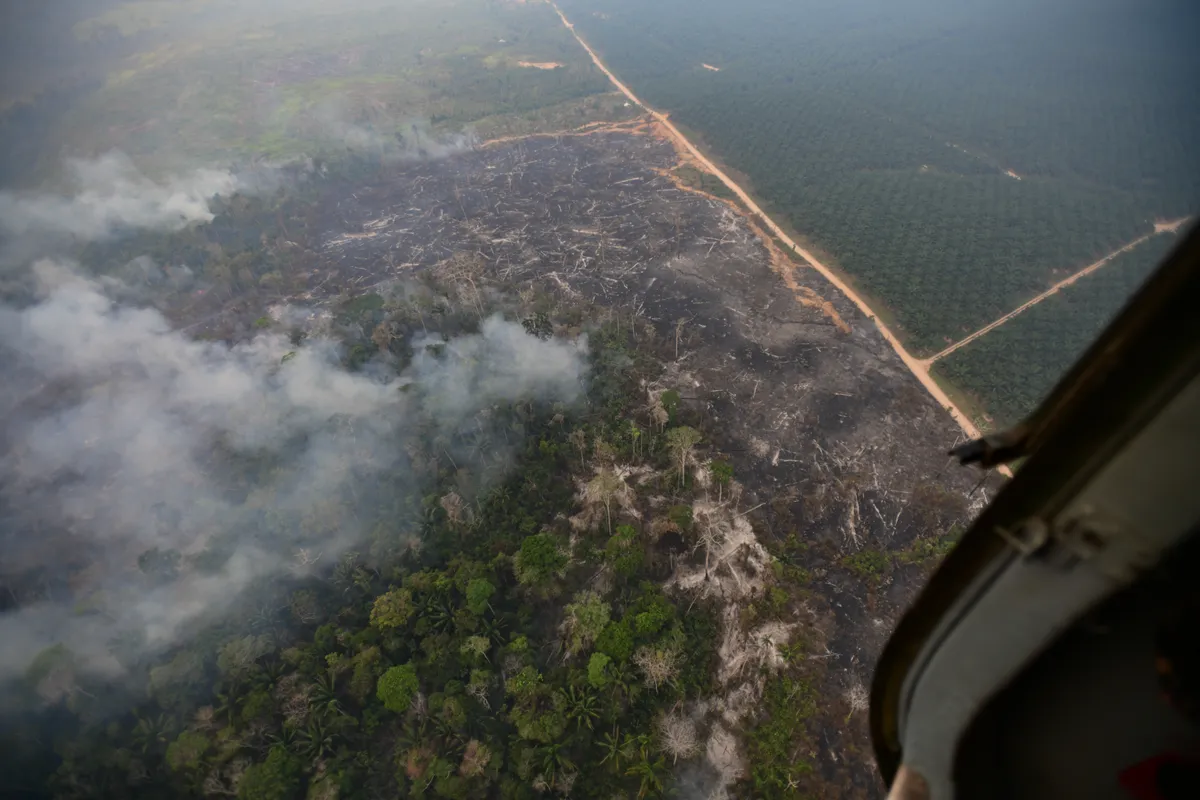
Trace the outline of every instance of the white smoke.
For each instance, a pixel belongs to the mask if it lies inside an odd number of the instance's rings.
[[[168,647],[235,601],[242,590],[268,576],[297,568],[292,555],[302,548],[331,561],[362,534],[364,497],[382,480],[389,494],[413,486],[405,448],[417,423],[444,437],[494,404],[530,399],[570,403],[580,397],[586,373],[584,344],[559,340],[541,341],[499,318],[485,320],[479,333],[439,343],[421,340],[412,366],[399,375],[385,371],[350,373],[341,367],[334,343],[318,341],[294,348],[283,336],[268,333],[237,345],[190,340],[154,310],[119,306],[97,284],[45,260],[34,267],[42,298],[26,308],[0,307],[0,367],[6,374],[0,405],[0,574],[39,568],[68,574],[73,588],[64,597],[46,597],[0,616],[0,678],[18,676],[42,648],[62,642],[95,670],[117,670],[113,641],[140,657]],[[137,568],[138,555],[155,548],[193,558],[218,544],[224,549],[214,568],[183,569],[177,580],[151,586]],[[243,462],[246,469],[234,474],[228,465]]]
[[[355,118],[344,102],[334,99],[316,105],[304,113],[301,125],[314,140],[330,140],[340,147],[351,151],[375,153],[388,161],[411,161],[444,158],[470,149],[478,144],[477,138],[469,131],[453,134],[435,132],[426,120],[401,120],[385,112],[375,114],[375,119],[368,124]]]
[[[537,348],[536,359],[529,348],[530,336],[519,326],[494,316],[483,322],[480,334],[455,338],[447,342],[439,337],[422,338],[416,342],[416,354],[408,372],[437,400],[438,412],[451,421],[469,416],[479,408],[477,398],[486,397],[510,402],[521,397],[570,396],[577,392],[584,376],[584,365],[580,358],[580,347],[544,346]],[[443,343],[450,358],[435,357],[436,350],[427,345]]]
[[[42,192],[0,192],[0,230],[11,236],[44,235],[68,235],[84,240],[104,239],[124,228],[180,229],[191,223],[212,221],[210,202],[215,196],[226,195],[248,188],[233,173],[224,170],[198,169],[186,174],[155,181],[142,174],[128,157],[117,151],[94,160],[72,159],[67,162],[70,195]]]

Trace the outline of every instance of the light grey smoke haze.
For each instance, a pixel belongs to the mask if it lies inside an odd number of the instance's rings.
[[[158,179],[146,176],[126,154],[114,151],[95,159],[66,159],[65,182],[61,190],[0,191],[0,266],[6,273],[23,275],[33,260],[51,255],[65,255],[73,245],[105,240],[135,230],[177,231],[191,224],[210,222],[214,217],[213,200],[234,195],[260,195],[276,190],[286,181],[306,179],[311,163],[298,161],[285,166],[263,163],[237,170],[202,168]]]
[[[580,397],[586,375],[585,344],[558,340],[540,341],[500,318],[485,320],[480,331],[428,349],[423,339],[411,367],[398,375],[386,370],[352,374],[341,367],[335,345],[320,341],[294,347],[281,335],[266,333],[240,344],[195,341],[172,329],[157,311],[118,305],[96,284],[55,263],[41,261],[34,268],[42,299],[23,309],[0,307],[0,367],[7,374],[0,395],[0,559],[3,573],[38,567],[69,571],[72,591],[0,615],[0,679],[19,676],[44,647],[63,642],[94,671],[116,673],[122,668],[110,651],[119,638],[126,658],[159,653],[231,605],[242,590],[265,577],[306,567],[294,557],[302,549],[329,562],[362,535],[364,497],[413,487],[406,447],[418,422],[447,437],[490,406],[528,398],[569,403]],[[195,557],[216,541],[231,555],[209,570],[182,568],[179,579],[155,586],[138,571],[137,556],[153,548]],[[227,465],[247,462],[240,473]]]
[[[412,120],[404,121],[382,114],[369,126],[353,120],[343,102],[334,99],[319,103],[305,113],[304,122],[315,139],[331,139],[341,147],[353,151],[378,153],[389,161],[406,161],[443,158],[468,150],[477,144],[477,138],[469,131],[456,134],[435,134],[426,120]]]
[[[70,188],[74,191],[70,195],[41,192],[0,192],[0,231],[15,237],[34,234],[69,235],[85,240],[105,239],[121,228],[144,228],[178,230],[190,223],[210,221],[213,217],[209,204],[216,195],[228,195],[247,188],[233,173],[224,170],[198,169],[186,174],[155,181],[142,174],[127,156],[114,152],[93,160],[71,159],[67,163]]]
[[[460,420],[476,412],[479,407],[476,398],[487,397],[509,400],[525,397],[573,397],[584,377],[578,348],[543,341],[534,353],[529,348],[531,337],[519,326],[495,316],[483,321],[480,334],[460,337],[447,341],[439,337],[422,338],[415,342],[415,356],[408,373],[437,399],[439,414],[448,420]],[[440,358],[426,345],[443,342],[449,358]]]

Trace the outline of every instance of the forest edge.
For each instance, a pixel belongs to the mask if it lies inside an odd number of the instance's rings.
[[[834,272],[788,236],[782,228],[763,211],[747,192],[715,165],[670,122],[667,115],[652,108],[638,98],[636,94],[616,77],[578,33],[562,11],[552,0],[547,0],[570,32],[589,55],[594,63],[629,100],[644,109],[669,132],[679,146],[684,148],[734,193],[752,215],[757,216],[777,238],[814,268],[865,314],[911,372],[950,415],[966,435],[972,438],[981,438],[982,432],[935,381],[922,361],[912,356],[864,299]],[[1001,467],[1002,473],[1011,476],[1007,468]]]

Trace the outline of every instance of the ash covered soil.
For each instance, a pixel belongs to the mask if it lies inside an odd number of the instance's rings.
[[[355,189],[332,192],[322,201],[319,265],[301,302],[362,292],[464,253],[477,253],[490,282],[517,289],[532,286],[562,298],[626,315],[632,324],[651,325],[670,352],[659,384],[646,390],[677,389],[684,403],[711,420],[705,445],[731,462],[741,490],[736,513],[777,560],[768,564],[731,545],[724,562],[683,586],[724,601],[727,644],[768,650],[755,661],[742,652],[721,667],[727,695],[712,702],[723,727],[734,732],[752,724],[765,673],[785,662],[798,663],[816,690],[816,710],[796,739],[797,756],[815,765],[804,787],[819,796],[879,796],[871,755],[864,702],[874,662],[895,622],[932,567],[948,532],[968,522],[985,498],[978,474],[949,464],[945,452],[963,437],[958,427],[917,382],[868,320],[815,271],[782,256],[758,234],[751,221],[725,202],[679,186],[668,173],[679,163],[674,147],[642,129],[506,141],[441,160],[391,167]],[[743,601],[774,586],[788,592],[787,618],[781,627],[746,618]],[[724,733],[708,741],[707,768],[728,779],[746,771],[745,753],[715,753]]]

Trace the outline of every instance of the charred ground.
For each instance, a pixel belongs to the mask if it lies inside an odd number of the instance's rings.
[[[360,186],[327,191],[320,204],[320,237],[308,251],[315,262],[307,290],[291,299],[309,302],[374,292],[376,287],[432,268],[468,292],[537,292],[560,308],[578,308],[578,315],[617,317],[652,341],[662,359],[663,375],[646,389],[650,400],[672,389],[703,431],[707,451],[732,463],[742,493],[738,505],[774,558],[767,588],[739,609],[737,624],[748,630],[774,616],[793,629],[781,672],[806,685],[815,703],[787,749],[816,767],[803,781],[809,791],[842,795],[877,793],[867,745],[863,690],[884,640],[930,567],[983,498],[977,475],[950,466],[944,454],[962,433],[905,368],[867,320],[813,270],[785,258],[729,203],[682,186],[671,174],[679,160],[671,145],[641,128],[493,143],[448,159],[388,168]],[[749,760],[770,758],[752,737]],[[769,677],[763,722],[774,713]],[[728,723],[754,726],[726,708]],[[704,592],[721,594],[724,584],[716,580]]]
[[[220,200],[212,221],[158,239],[137,237],[93,246],[81,261],[115,270],[138,303],[152,302],[188,335],[234,346],[270,334],[274,374],[307,336],[337,343],[343,369],[403,373],[416,359],[440,359],[440,342],[475,334],[499,313],[546,343],[596,336],[587,413],[547,411],[535,428],[526,401],[498,413],[488,400],[462,430],[433,428],[402,447],[410,466],[394,470],[413,513],[384,511],[364,562],[348,551],[327,577],[351,595],[328,595],[334,615],[325,627],[309,601],[329,588],[313,576],[285,602],[295,620],[281,620],[267,581],[249,636],[235,628],[215,664],[227,696],[250,691],[247,675],[276,681],[277,700],[220,733],[237,742],[201,764],[182,758],[181,742],[211,745],[209,719],[196,716],[170,749],[173,731],[143,753],[167,780],[190,775],[204,786],[238,786],[250,754],[274,753],[270,730],[296,731],[307,720],[354,728],[348,718],[302,702],[309,691],[355,664],[352,684],[329,689],[368,719],[380,719],[370,700],[382,648],[390,661],[435,659],[454,599],[413,571],[465,555],[506,594],[505,624],[530,626],[542,643],[536,664],[586,694],[607,684],[602,662],[595,678],[559,654],[573,625],[552,593],[576,592],[573,606],[623,610],[622,631],[662,589],[680,613],[668,640],[653,625],[633,661],[646,678],[642,701],[614,700],[624,755],[641,751],[643,791],[668,770],[685,791],[705,797],[879,796],[866,730],[866,685],[883,642],[926,574],[984,498],[975,474],[951,467],[943,454],[962,434],[861,313],[814,270],[782,253],[736,205],[696,188],[694,169],[644,120],[499,141],[420,161],[305,165],[276,197]],[[201,641],[179,644],[169,668],[139,664],[166,682],[152,699],[170,720],[204,699],[174,695],[208,685],[214,651]],[[336,734],[371,764],[398,763],[400,784],[458,768],[451,736],[435,768],[423,760],[431,743],[400,745],[367,729]],[[428,600],[407,639],[379,634],[366,612],[396,591],[397,581]],[[569,786],[574,778],[536,771],[558,734],[529,729],[512,746],[517,785]],[[357,524],[365,489],[351,480],[296,524],[335,532]],[[513,573],[528,542],[559,542],[576,559],[569,579]],[[150,550],[136,564],[144,575],[206,568],[192,555]],[[539,430],[522,455],[539,478],[504,476],[515,430]],[[629,547],[645,551],[635,587],[609,563]],[[675,695],[659,693],[686,638],[690,662]],[[74,756],[57,771],[75,786],[95,782]],[[308,637],[284,651],[301,662],[293,678],[268,651]],[[395,788],[387,767],[347,784]],[[428,708],[389,720],[386,731],[428,720]],[[575,731],[573,757],[599,758],[591,740]],[[20,580],[15,598],[44,601],[36,580]],[[622,712],[642,715],[651,732],[631,735]],[[534,689],[516,708],[567,698]],[[304,540],[293,547],[304,571],[318,558]],[[496,651],[519,666],[533,657],[510,646]],[[635,777],[604,765],[614,785]],[[504,667],[504,690],[512,693],[517,671]],[[321,761],[308,781],[327,785]],[[58,664],[48,675],[72,675],[74,667]],[[460,636],[484,623],[469,615]],[[45,663],[67,658],[53,647]]]

